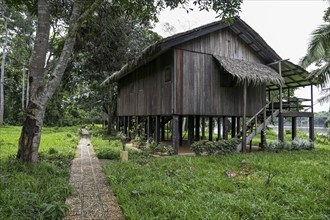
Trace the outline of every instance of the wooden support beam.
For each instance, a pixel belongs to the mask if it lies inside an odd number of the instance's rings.
[[[291,131],[292,135],[292,139],[293,141],[296,137],[297,131],[297,122],[296,117],[292,117],[292,133]]]
[[[231,122],[232,120],[231,127],[231,138],[235,137],[236,133],[236,117],[232,117],[231,120],[232,118]]]
[[[280,113],[282,113],[283,103],[282,104],[283,100],[282,89],[282,85],[280,85],[279,90],[279,95],[280,109]],[[281,60],[278,64],[279,70],[279,75],[282,76],[282,69]]]
[[[315,139],[314,134],[314,115],[313,117],[309,117],[309,137],[311,142],[314,142]]]
[[[202,120],[202,140],[205,140],[206,139],[205,134],[205,118],[203,115]]]
[[[237,122],[236,120],[237,124],[236,126],[237,130],[237,134],[240,133],[241,123],[240,124],[241,118],[239,117],[237,117]]]
[[[160,142],[160,117],[158,114],[155,119],[156,119],[155,122],[155,140],[157,144]]]
[[[260,134],[262,135],[260,136],[261,138],[259,147],[264,148],[265,148],[266,144],[266,130],[263,129]]]
[[[120,116],[117,116],[116,124],[116,128],[117,132],[120,132]]]
[[[178,154],[179,144],[179,116],[177,115],[173,115],[172,122],[172,143],[174,154],[176,155]]]
[[[188,118],[188,145],[191,146],[193,144],[194,140],[194,116],[189,115]]]
[[[196,115],[198,116],[195,116],[195,141],[199,141],[200,139],[200,116]]]
[[[162,120],[161,127],[161,141],[165,141],[165,117],[161,117],[161,122]]]
[[[181,115],[177,117],[179,117],[179,126],[178,124],[179,128],[179,145],[182,146],[182,142],[183,136],[182,138],[183,130],[183,118]]]
[[[124,133],[127,137],[128,134],[127,133],[127,125],[128,117],[126,116],[124,116]]]
[[[212,141],[213,139],[213,118],[211,117],[209,117],[209,141]]]
[[[217,134],[218,132],[217,136],[217,140],[218,142],[221,138],[221,120],[219,116],[217,119]]]
[[[152,137],[152,116],[147,116],[147,137],[148,139]]]
[[[314,106],[313,101],[313,85],[311,85],[311,111],[313,114],[314,111],[314,109],[313,104]]]
[[[136,132],[139,137],[141,134],[142,125],[141,124],[141,118],[142,117],[138,116],[136,118]]]
[[[245,82],[244,81],[243,98],[243,123],[242,127],[243,131],[242,136],[242,147],[241,151],[244,152],[246,152],[246,117],[247,101],[247,83]]]
[[[132,137],[131,137],[132,123],[132,116],[128,116],[128,123],[127,121],[128,125],[128,138],[130,141]]]
[[[280,114],[278,118],[278,140],[282,142],[284,142],[284,118],[282,114]]]
[[[226,124],[227,120],[227,117],[223,116],[223,125],[222,123],[223,127],[223,139],[227,140],[228,138],[227,123]]]

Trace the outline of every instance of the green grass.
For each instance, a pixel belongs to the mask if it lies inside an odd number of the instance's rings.
[[[20,127],[11,127],[0,127],[0,215],[0,219],[57,219],[62,217],[68,209],[65,203],[65,198],[72,193],[73,189],[69,184],[70,167],[71,161],[75,155],[75,151],[78,141],[78,127],[62,128],[43,128],[41,143],[39,151],[39,163],[35,165],[25,164],[15,159],[17,148],[18,139],[20,134]]]
[[[330,145],[318,145],[314,151],[302,151],[274,153],[263,152],[244,154],[235,154],[227,156],[213,156],[191,157],[176,156],[159,158],[152,158],[144,156],[140,158],[135,156],[125,163],[113,160],[106,164],[103,168],[123,210],[125,216],[129,219],[330,219],[330,191],[329,187],[330,177]],[[109,142],[93,139],[93,144],[97,146],[99,152],[108,147],[106,151],[110,151]],[[229,177],[226,172],[235,173],[236,177]],[[273,176],[271,180],[266,180]]]

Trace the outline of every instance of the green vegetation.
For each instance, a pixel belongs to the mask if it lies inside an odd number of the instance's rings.
[[[78,127],[62,128],[43,128],[43,133],[39,153],[39,163],[35,165],[29,164],[25,164],[15,159],[17,148],[17,144],[20,133],[20,127],[0,127],[0,215],[0,219],[58,219],[63,217],[68,208],[65,204],[65,198],[72,193],[73,189],[69,184],[70,164],[75,154],[75,150],[78,142],[78,137],[77,135]]]
[[[329,207],[330,199],[329,183],[330,179],[330,146],[317,144],[315,149],[311,151],[286,151],[278,153],[270,152],[263,152],[253,153],[195,157],[177,156],[156,158],[143,155],[134,155],[126,162],[120,162],[116,160],[109,161],[103,168],[123,210],[125,215],[129,219],[328,219],[330,211]],[[108,152],[121,150],[120,143],[93,138],[93,144],[99,153],[103,150]]]

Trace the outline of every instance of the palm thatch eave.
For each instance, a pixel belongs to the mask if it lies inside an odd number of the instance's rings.
[[[278,85],[283,85],[285,82],[283,77],[273,69],[265,65],[257,63],[253,63],[245,61],[221,56],[213,55],[213,56],[226,71],[238,79],[238,83],[245,83],[245,82],[249,85],[255,86],[265,84],[271,82]]]

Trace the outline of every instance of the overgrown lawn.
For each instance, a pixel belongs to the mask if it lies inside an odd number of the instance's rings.
[[[330,191],[329,187],[330,177],[330,146],[317,144],[315,151],[286,151],[278,153],[263,152],[243,154],[236,154],[225,156],[213,156],[191,157],[176,156],[157,158],[152,158],[145,155],[128,155],[131,159],[127,162],[121,162],[117,160],[110,160],[103,168],[123,210],[125,215],[129,219],[330,219]],[[121,148],[111,146],[108,141],[97,140],[92,141],[99,153],[104,149],[110,153],[114,148],[117,153]]]
[[[74,157],[76,148],[78,141],[78,127],[60,128],[43,128],[41,143],[39,153],[39,163],[35,165],[25,164],[15,159],[17,151],[17,145],[21,127],[7,126],[9,127],[0,127],[0,219],[57,219],[63,217],[68,208],[65,204],[65,198],[72,193],[73,189],[69,184],[70,167],[71,161]]]

